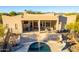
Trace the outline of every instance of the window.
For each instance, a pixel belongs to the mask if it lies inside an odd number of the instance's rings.
[[[22,22],[25,24],[26,24],[30,23],[27,21]]]
[[[15,29],[18,29],[18,25],[16,23],[15,25]]]
[[[6,28],[8,28],[8,24],[6,24]]]
[[[46,21],[46,27],[50,27],[50,21]]]

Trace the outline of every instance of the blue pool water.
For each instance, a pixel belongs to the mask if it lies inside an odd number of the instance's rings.
[[[49,46],[45,43],[41,42],[34,42],[36,43],[32,43],[29,48],[28,51],[29,52],[51,52],[51,50]]]

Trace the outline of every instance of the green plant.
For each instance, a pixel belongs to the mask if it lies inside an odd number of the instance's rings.
[[[4,28],[2,24],[0,24],[0,36],[1,38],[4,34]]]
[[[17,13],[13,11],[9,12],[10,17],[11,16],[13,16],[17,15]]]
[[[74,23],[70,23],[66,25],[65,28],[69,30],[74,30]]]
[[[71,23],[66,25],[66,29],[76,31],[74,32],[79,32],[79,22],[74,22],[76,23]]]

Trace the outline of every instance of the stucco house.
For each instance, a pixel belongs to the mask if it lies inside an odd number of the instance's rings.
[[[68,24],[72,22],[75,22],[76,20],[76,15],[72,15],[68,16],[55,14],[53,13],[39,14],[28,14],[27,12],[23,12],[23,15],[19,15],[13,16],[2,15],[2,17],[3,25],[10,29],[11,32],[14,33],[20,33],[18,34],[22,33],[33,32],[37,31],[38,32],[49,30],[52,31],[56,30],[60,30],[64,28],[66,24]]]

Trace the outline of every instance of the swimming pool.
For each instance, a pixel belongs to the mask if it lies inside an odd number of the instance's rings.
[[[34,42],[36,43],[32,43],[29,48],[28,51],[29,52],[51,52],[51,50],[49,46],[45,43],[41,42]]]

